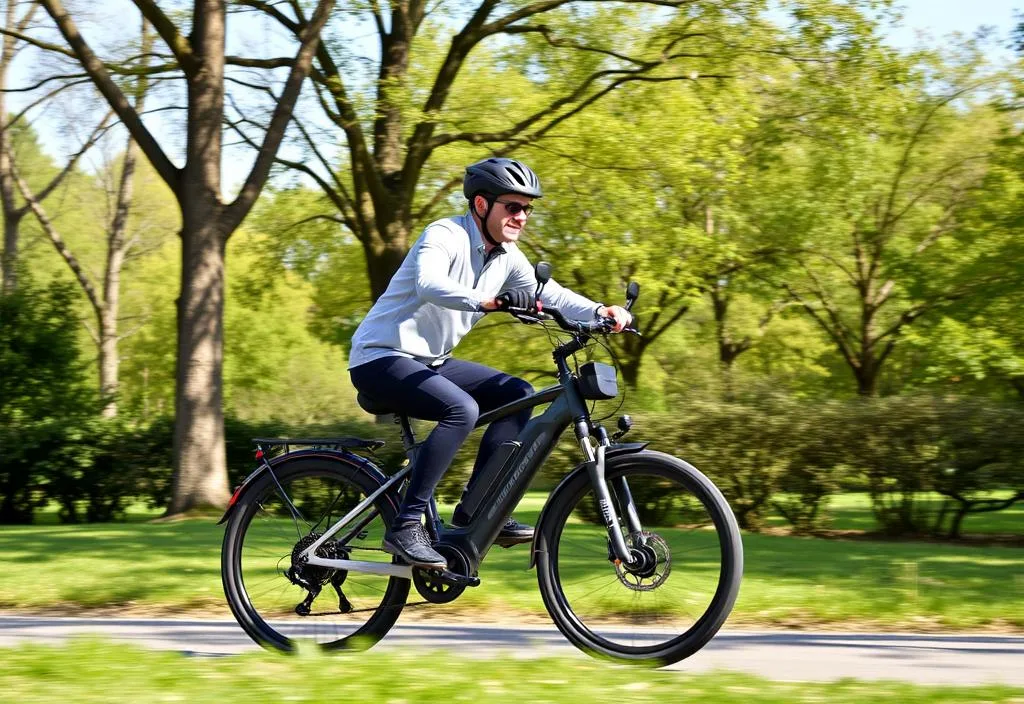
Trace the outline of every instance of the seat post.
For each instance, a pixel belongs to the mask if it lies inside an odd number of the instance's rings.
[[[416,444],[416,439],[411,424],[407,415],[401,414],[394,414],[394,422],[401,425],[401,435],[404,449],[406,450],[407,454],[413,449]]]

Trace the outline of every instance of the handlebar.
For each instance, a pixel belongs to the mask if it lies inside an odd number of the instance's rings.
[[[558,324],[560,328],[568,332],[588,334],[605,334],[613,332],[616,324],[615,318],[601,317],[592,321],[580,321],[568,319],[558,308],[545,306],[541,311],[510,307],[504,310],[523,322],[532,324],[544,320],[552,320]],[[627,327],[621,331],[640,335],[639,331],[633,327]]]

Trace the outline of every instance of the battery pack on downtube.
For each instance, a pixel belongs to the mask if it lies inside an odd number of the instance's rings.
[[[462,511],[468,516],[475,516],[482,502],[510,466],[521,446],[519,441],[506,441],[496,449],[481,472],[464,491],[460,505]]]

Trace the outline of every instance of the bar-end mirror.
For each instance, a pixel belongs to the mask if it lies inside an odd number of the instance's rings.
[[[535,275],[539,284],[544,285],[550,280],[551,274],[551,265],[545,261],[541,261],[536,264],[535,269]]]
[[[545,261],[539,261],[535,267],[535,277],[538,283],[535,296],[539,299],[542,291],[547,282],[550,280],[551,274],[551,265]]]
[[[639,295],[640,287],[638,283],[632,280],[627,286],[626,299],[626,310],[631,310],[632,307]]]

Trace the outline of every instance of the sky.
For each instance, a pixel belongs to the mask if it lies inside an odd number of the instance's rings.
[[[988,25],[996,27],[999,34],[1005,36],[1015,25],[1015,11],[1024,12],[1024,0],[900,0],[897,4],[904,9],[904,23],[889,32],[889,38],[896,46],[913,47],[917,41],[916,32],[926,32],[936,40],[955,32],[973,33],[979,26]]]
[[[1012,54],[1005,46],[1007,37],[1017,23],[1015,12],[1024,12],[1024,0],[897,0],[896,4],[903,10],[904,18],[902,24],[888,28],[888,38],[893,45],[903,48],[911,48],[923,44],[934,45],[953,32],[972,34],[982,25],[994,27],[1001,41],[992,43],[988,53],[993,61],[1000,62],[1012,59]],[[225,180],[227,184],[239,184],[244,178],[249,166],[247,156],[239,159],[240,154],[225,154]],[[63,159],[62,148],[64,140],[46,134],[54,128],[44,119],[35,123],[36,128],[42,133],[44,148],[59,160]],[[103,13],[125,4],[125,0],[95,0],[94,10]],[[20,84],[17,61],[10,85],[14,86]],[[18,96],[11,96],[8,101],[12,110],[17,108]],[[162,131],[159,125],[151,125],[158,132]],[[175,151],[172,145],[168,151]]]

